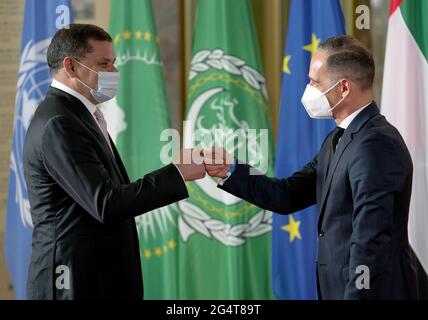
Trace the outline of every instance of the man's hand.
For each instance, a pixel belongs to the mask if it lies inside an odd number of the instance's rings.
[[[234,162],[234,157],[227,153],[224,148],[216,147],[212,147],[214,148],[204,150],[203,153],[204,158],[205,168],[208,174],[213,177],[217,177],[222,178],[226,177],[228,171],[230,167]]]
[[[202,150],[198,149],[182,149],[176,159],[173,163],[177,168],[180,172],[182,176],[185,181],[191,181],[199,179],[204,178],[206,174],[203,157]]]

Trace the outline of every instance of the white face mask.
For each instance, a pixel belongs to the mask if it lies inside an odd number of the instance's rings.
[[[77,78],[76,79],[90,90],[90,92],[94,99],[100,103],[103,103],[114,98],[116,96],[119,83],[119,72],[98,72],[88,67],[77,60],[76,60],[80,65],[95,73],[97,73],[98,77],[98,89],[96,90],[93,89],[86,84],[84,82]]]
[[[330,119],[334,117],[332,112],[345,98],[344,96],[335,106],[331,107],[325,95],[329,92],[340,83],[340,79],[338,82],[324,92],[323,92],[309,84],[307,85],[304,93],[302,97],[301,101],[307,112],[310,117],[316,119]]]

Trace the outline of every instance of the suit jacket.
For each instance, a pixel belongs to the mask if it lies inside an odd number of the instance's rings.
[[[24,148],[24,170],[28,191],[34,228],[32,236],[32,253],[27,285],[29,299],[143,299],[143,287],[138,238],[134,217],[149,211],[188,197],[187,190],[180,174],[172,164],[146,175],[131,184],[118,153],[112,142],[114,158],[94,118],[80,100],[51,86],[45,99],[36,110],[25,139]]]
[[[319,297],[323,299],[407,299],[416,297],[416,281],[415,268],[411,261],[407,229],[409,205],[411,193],[413,167],[409,152],[400,134],[379,112],[374,102],[369,106],[361,111],[344,132],[333,154],[331,145],[332,135],[328,135],[314,159],[287,179],[277,179],[259,175],[249,175],[249,165],[238,164],[234,172],[221,188],[258,206],[282,214],[289,214],[315,204],[318,206],[318,258],[317,265]],[[362,284],[368,284],[371,289],[360,289]],[[363,280],[362,275],[369,275],[369,282]],[[369,273],[363,272],[364,266],[368,267]]]

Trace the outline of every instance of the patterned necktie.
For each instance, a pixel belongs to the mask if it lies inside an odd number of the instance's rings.
[[[100,127],[104,137],[113,155],[115,155],[114,154],[110,141],[107,129],[107,123],[100,109],[97,107],[95,112],[94,113],[96,119]]]
[[[342,128],[337,126],[334,131],[332,137],[332,152],[334,153],[336,149],[337,143],[338,145],[339,140],[343,134],[345,129]]]

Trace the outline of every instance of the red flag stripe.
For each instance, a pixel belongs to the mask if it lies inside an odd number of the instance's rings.
[[[397,8],[401,5],[404,0],[391,0],[390,15],[392,15]]]

